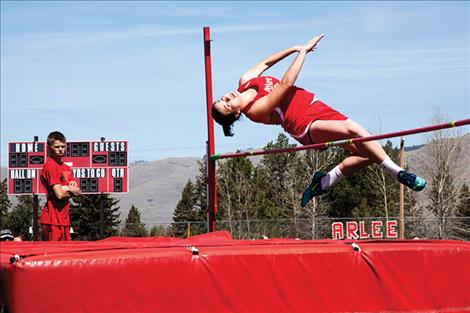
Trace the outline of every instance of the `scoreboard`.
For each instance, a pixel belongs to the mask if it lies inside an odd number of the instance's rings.
[[[129,188],[128,165],[128,142],[123,140],[105,141],[81,141],[67,142],[66,152],[62,161],[71,167],[75,178],[79,182],[82,193],[86,194],[101,193],[127,193]],[[8,142],[8,195],[33,194],[45,194],[46,192],[40,180],[40,172],[48,156],[47,142],[33,141],[29,142]]]

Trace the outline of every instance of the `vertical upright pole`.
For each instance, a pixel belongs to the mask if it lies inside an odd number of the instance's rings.
[[[100,239],[103,239],[105,235],[105,223],[104,216],[105,198],[103,191],[100,196]],[[101,137],[101,142],[103,142],[106,140],[105,137]]]
[[[36,241],[38,240],[38,220],[39,202],[38,195],[33,193],[33,213],[32,224],[33,240]],[[38,140],[38,136],[34,136],[34,142],[36,143]]]
[[[101,193],[100,198],[100,239],[102,239],[105,237],[104,216],[104,208],[105,204],[104,193]]]
[[[32,227],[33,233],[33,241],[37,241],[38,239],[38,217],[39,201],[38,196],[37,194],[33,194],[33,223]]]
[[[208,141],[207,142],[206,169],[207,204],[208,232],[216,231],[215,217],[217,213],[216,184],[216,169],[215,160],[211,160],[210,156],[215,154],[213,122],[211,108],[213,100],[212,97],[212,83],[211,66],[210,35],[210,27],[203,27],[204,45],[205,72],[206,90],[207,116]]]
[[[405,239],[405,231],[404,210],[404,186],[403,184],[399,184],[399,192],[400,192],[399,196],[399,200],[400,220],[400,239]],[[400,167],[404,168],[405,167],[404,160],[404,137],[401,137],[400,144]]]

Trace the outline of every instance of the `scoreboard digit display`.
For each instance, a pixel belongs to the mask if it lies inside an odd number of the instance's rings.
[[[75,178],[79,182],[82,193],[86,194],[101,193],[128,193],[128,142],[123,140],[114,140],[112,141],[83,141],[67,142],[66,154],[61,160],[71,167]],[[33,194],[45,194],[46,192],[40,181],[40,172],[48,157],[47,142],[8,142],[8,195]]]

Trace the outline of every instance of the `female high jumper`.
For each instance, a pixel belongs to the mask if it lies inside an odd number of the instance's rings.
[[[212,104],[212,115],[215,121],[222,125],[225,136],[233,136],[232,129],[233,123],[238,120],[242,112],[251,120],[258,123],[282,125],[283,129],[299,142],[304,145],[361,137],[371,136],[363,127],[339,112],[333,109],[317,98],[315,94],[294,85],[304,62],[306,55],[316,49],[317,45],[325,35],[321,34],[308,41],[306,45],[294,46],[273,54],[267,57],[259,63],[245,72],[240,78],[238,90],[228,93]],[[303,194],[301,202],[302,208],[314,197],[330,189],[345,176],[349,176],[368,165],[376,163],[401,183],[416,191],[420,191],[426,186],[426,181],[422,178],[401,168],[391,160],[377,141],[370,141],[345,145],[341,146],[352,154],[327,173],[318,170],[314,175],[311,182]],[[272,76],[261,76],[265,71],[292,53],[298,53],[280,81]]]

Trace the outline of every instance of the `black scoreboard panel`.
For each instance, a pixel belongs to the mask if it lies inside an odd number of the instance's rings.
[[[10,153],[9,156],[9,166],[12,167],[27,167],[28,165],[28,154],[26,153]]]
[[[9,142],[8,145],[8,153],[9,159],[8,166],[11,168],[41,168],[45,162],[46,143],[42,142]]]
[[[61,160],[72,168],[76,180],[80,185],[83,193],[128,193],[128,142],[123,140],[102,141],[72,141],[67,143],[65,156]],[[8,142],[8,153],[9,159],[8,166],[8,194],[44,194],[45,190],[40,182],[40,172],[48,157],[47,142]]]
[[[90,144],[87,142],[68,142],[67,145],[66,153],[66,157],[89,157],[90,153]]]
[[[109,155],[109,161],[108,161],[110,166],[123,166],[127,165],[127,153],[125,152],[110,152]]]

